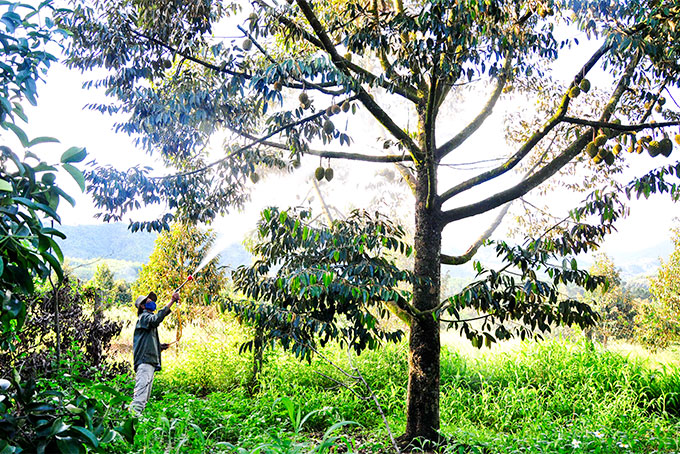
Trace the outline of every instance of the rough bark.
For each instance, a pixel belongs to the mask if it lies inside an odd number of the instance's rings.
[[[416,438],[437,441],[439,436],[440,347],[440,334],[438,321],[428,314],[420,317],[414,317],[411,324],[409,347],[409,370],[407,404],[407,421],[405,434],[399,439],[404,446]],[[435,167],[424,163],[419,167],[416,188],[415,232],[414,240],[416,253],[414,267],[415,275],[423,280],[414,284],[413,304],[419,311],[427,311],[436,306],[439,300],[440,288],[440,263],[442,223],[438,203],[433,203],[430,191],[436,191],[434,187],[428,187],[428,172]]]

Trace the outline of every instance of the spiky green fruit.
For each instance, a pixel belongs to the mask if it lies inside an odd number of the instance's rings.
[[[590,158],[595,158],[593,157],[597,156],[599,150],[597,146],[594,142],[589,142],[591,143],[588,143],[585,150],[587,154],[588,154]]]
[[[324,178],[325,174],[325,170],[324,168],[320,166],[315,171],[315,177],[317,181],[321,181]]]
[[[330,168],[325,169],[324,174],[325,178],[327,181],[331,181],[333,179],[334,173],[333,169],[329,167]]]
[[[255,184],[256,183],[258,182],[260,178],[258,174],[254,172],[252,174],[251,172],[250,178],[251,182]]]
[[[585,79],[582,79],[579,85],[580,89],[585,93],[588,93],[591,87],[590,81],[589,80],[584,78]]]
[[[655,157],[659,155],[661,150],[660,149],[660,142],[656,141],[657,140],[652,140],[648,145],[648,153],[651,157]]]
[[[326,134],[331,134],[334,132],[335,128],[334,124],[329,120],[326,120],[323,125],[323,129]]]
[[[581,89],[577,86],[575,86],[571,88],[568,93],[568,96],[573,99],[579,96],[581,92]]]
[[[615,161],[615,155],[611,153],[607,153],[603,158],[604,162],[609,166],[613,165]]]
[[[252,41],[248,38],[245,38],[242,44],[242,49],[245,51],[249,51],[251,50],[253,45]]]
[[[660,154],[661,154],[666,157],[669,157],[672,151],[673,147],[671,140],[668,138],[663,138],[659,143],[660,150]]]
[[[299,96],[299,100],[301,104],[307,104],[309,101],[309,97],[307,93],[303,91]]]
[[[599,134],[594,140],[595,145],[599,147],[605,144],[607,140],[607,135],[605,134]]]

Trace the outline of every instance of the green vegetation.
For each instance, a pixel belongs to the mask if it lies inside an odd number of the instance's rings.
[[[527,451],[545,453],[597,452],[608,453],[670,452],[680,449],[680,363],[661,366],[591,347],[584,341],[557,338],[547,341],[516,344],[511,350],[485,351],[475,354],[446,346],[442,356],[442,431],[452,442],[449,453],[462,443],[491,453],[517,453]],[[248,338],[236,322],[215,317],[187,326],[181,350],[166,353],[164,369],[155,382],[152,399],[140,423],[134,445],[118,442],[115,452],[161,453],[183,448],[177,452],[231,452],[221,441],[253,452],[258,446],[269,445],[270,452],[299,452],[291,448],[272,448],[279,443],[317,443],[326,429],[341,421],[353,421],[361,425],[342,427],[345,439],[338,444],[354,446],[352,452],[390,452],[389,439],[376,406],[354,394],[366,395],[365,389],[348,381],[354,392],[330,379],[346,382],[347,378],[325,360],[315,355],[310,364],[300,362],[291,354],[270,350],[261,375],[258,391],[251,395],[247,386],[250,370],[250,355],[237,355],[238,344]],[[369,351],[351,359],[378,396],[393,431],[403,430],[407,346],[403,343],[387,345],[379,351]],[[321,351],[327,359],[349,371],[350,366],[346,351],[333,344]],[[282,399],[290,399],[301,416],[312,413],[300,431]],[[119,377],[113,386],[130,395],[133,378]],[[162,330],[161,337],[172,335],[169,330]],[[680,352],[673,353],[675,360],[680,362]]]

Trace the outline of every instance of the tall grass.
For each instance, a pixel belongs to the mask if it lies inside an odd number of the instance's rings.
[[[557,338],[549,341],[520,343],[513,350],[470,355],[467,349],[444,348],[441,362],[441,432],[456,441],[500,453],[538,452],[680,452],[680,366],[651,367],[642,360],[590,347],[586,343]],[[238,345],[248,337],[232,322],[215,322],[204,326],[185,327],[182,350],[164,357],[164,371],[158,375],[153,396],[134,447],[125,447],[131,452],[168,452],[168,444],[176,448],[180,439],[185,439],[179,452],[192,452],[228,450],[224,443],[254,449],[286,434],[294,441],[303,438],[320,439],[323,432],[339,421],[356,421],[362,427],[351,432],[364,452],[389,451],[385,429],[373,403],[357,396],[365,393],[361,387],[353,386],[349,389],[336,383],[347,379],[332,365],[317,356],[308,365],[278,350],[268,353],[258,388],[253,394],[247,384],[250,378],[251,365],[249,355],[238,355]],[[352,362],[362,373],[376,393],[394,431],[403,431],[407,377],[407,347],[402,343],[363,354]],[[312,412],[301,433],[291,422],[281,398],[289,398],[301,416]],[[350,365],[346,352],[335,345],[323,350],[323,355],[336,365],[349,369]],[[164,442],[156,441],[162,431]]]

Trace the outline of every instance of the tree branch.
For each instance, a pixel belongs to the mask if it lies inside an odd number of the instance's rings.
[[[419,159],[422,153],[418,146],[414,143],[410,136],[394,122],[388,114],[377,104],[356,79],[352,77],[349,68],[345,59],[340,57],[311,7],[306,0],[297,0],[298,5],[322,44],[322,49],[329,54],[333,63],[346,75],[354,80],[358,98],[366,108],[409,152],[415,160]]]
[[[365,78],[368,83],[374,83],[389,91],[397,94],[415,103],[418,99],[417,91],[412,87],[407,87],[401,86],[394,82],[380,78],[364,68],[349,61],[338,55],[338,58],[343,60],[347,68],[359,75]],[[276,18],[281,23],[286,27],[293,28],[305,39],[311,44],[321,50],[328,52],[322,41],[289,18],[279,13],[274,9],[260,0],[254,1],[263,8],[268,9]]]
[[[486,104],[482,109],[475,119],[474,119],[459,133],[436,150],[437,159],[440,160],[463,143],[484,124],[485,120],[490,116],[506,84],[512,60],[512,52],[507,57],[501,73],[498,78],[496,87]]]
[[[509,210],[512,202],[505,205],[491,224],[469,248],[463,255],[457,256],[452,256],[441,254],[440,259],[441,263],[447,265],[460,265],[468,262],[473,257],[484,242],[488,240],[493,233],[500,225],[503,219]]]
[[[513,187],[475,203],[443,212],[442,218],[446,224],[451,222],[483,213],[522,196],[545,181],[556,173],[580,152],[590,142],[591,134],[585,134],[578,138],[553,160],[542,168]],[[638,53],[631,61],[623,74],[602,113],[600,121],[607,122],[627,87],[631,77],[640,60],[640,56]]]
[[[403,154],[401,155],[371,155],[356,153],[351,153],[336,151],[309,149],[304,153],[323,158],[340,159],[359,161],[381,163],[394,163],[412,161],[411,156]],[[266,146],[283,150],[289,150],[288,146],[281,143],[264,140],[259,143]],[[249,140],[256,141],[260,140],[256,136],[240,131],[228,126],[225,126],[231,131]]]
[[[570,99],[568,95],[568,91],[577,84],[610,48],[609,44],[605,43],[593,54],[583,67],[577,74],[573,82],[571,83],[562,99],[561,103],[556,112],[541,128],[532,135],[529,139],[516,153],[500,166],[478,175],[447,190],[440,196],[441,204],[458,194],[500,176],[514,168],[521,160],[525,158],[538,143],[542,139],[555,127],[562,121],[567,111]]]
[[[595,128],[607,128],[615,131],[626,132],[635,132],[647,129],[656,129],[680,125],[680,121],[673,121],[657,123],[645,123],[634,125],[625,125],[606,122],[570,117],[566,116],[561,120],[566,123],[588,126]]]

